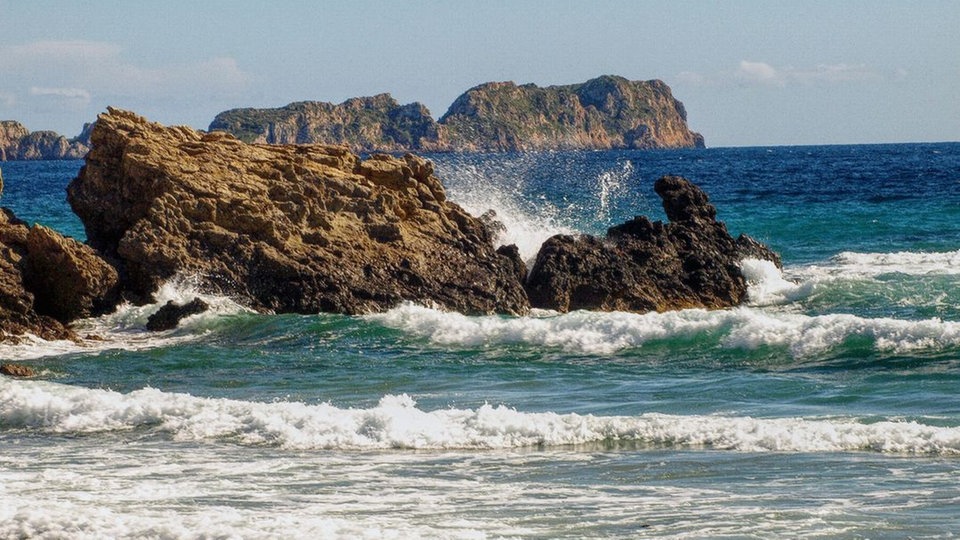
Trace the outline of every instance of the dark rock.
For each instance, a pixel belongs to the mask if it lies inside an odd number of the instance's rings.
[[[68,201],[85,225],[89,243],[119,266],[122,293],[145,303],[160,284],[178,274],[195,274],[207,290],[230,295],[255,309],[268,312],[334,312],[354,314],[386,310],[407,299],[466,313],[524,313],[530,308],[512,262],[495,252],[489,231],[480,221],[449,201],[429,162],[410,154],[400,158],[376,154],[365,161],[341,147],[314,145],[247,145],[223,132],[202,134],[185,127],[165,127],[128,112],[112,109],[98,118],[92,133],[93,147],[80,174],[68,187]]]
[[[9,363],[0,364],[0,374],[6,375],[11,377],[28,378],[36,376],[36,371],[31,367],[20,364]]]
[[[199,314],[208,310],[210,306],[200,298],[196,297],[188,303],[179,305],[170,300],[156,312],[149,317],[146,326],[147,330],[154,331],[162,331],[175,328],[181,320],[189,316]]]
[[[526,287],[532,306],[565,312],[580,309],[644,312],[700,307],[719,308],[739,305],[746,298],[746,283],[740,268],[740,260],[746,256],[763,258],[779,262],[776,254],[747,236],[735,241],[722,223],[715,220],[716,211],[704,192],[684,178],[667,176],[657,181],[654,189],[661,197],[670,223],[653,222],[641,216],[609,229],[605,239],[588,236],[557,235],[544,242],[526,283]]]

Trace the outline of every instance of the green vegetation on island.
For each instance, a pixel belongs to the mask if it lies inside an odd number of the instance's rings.
[[[306,143],[344,144],[357,152],[450,151],[518,151],[572,149],[619,149],[704,147],[703,136],[688,129],[684,105],[674,98],[669,87],[661,81],[631,81],[617,76],[602,76],[580,84],[540,88],[532,84],[520,85],[510,82],[486,83],[473,88],[458,97],[439,121],[434,120],[425,106],[419,103],[401,105],[388,94],[351,99],[337,105],[323,102],[298,102],[279,108],[228,110],[216,116],[209,129],[227,131],[244,141],[275,144]]]

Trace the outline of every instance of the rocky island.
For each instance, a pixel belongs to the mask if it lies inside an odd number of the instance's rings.
[[[529,274],[515,246],[494,246],[495,221],[472,216],[448,199],[431,163],[410,153],[401,158],[380,154],[363,159],[340,146],[247,144],[224,132],[202,133],[186,127],[166,127],[124,110],[110,109],[96,121],[84,167],[68,187],[68,200],[86,228],[88,244],[82,244],[36,224],[30,228],[6,210],[0,217],[0,341],[16,340],[26,332],[48,339],[78,339],[68,327],[71,321],[108,312],[122,300],[146,304],[163,281],[185,274],[196,278],[206,291],[228,295],[259,312],[358,314],[383,311],[408,301],[469,314],[526,314],[532,306],[562,311],[581,309],[644,311],[694,307],[723,308],[743,302],[747,286],[738,263],[747,256],[780,262],[775,253],[746,236],[732,239],[704,192],[682,177],[662,177],[655,185],[671,223],[654,223],[641,216],[610,229],[605,237],[557,235],[544,243]],[[185,306],[164,306],[153,325],[159,329],[175,326],[177,317],[206,309],[201,301]]]
[[[602,76],[580,84],[541,88],[533,84],[517,85],[511,82],[485,83],[469,90],[457,98],[443,117],[436,122],[422,103],[401,105],[388,94],[365,98],[354,98],[338,105],[320,102],[301,102],[278,108],[262,109],[245,108],[221,112],[208,127],[210,131],[226,131],[246,142],[277,144],[345,144],[354,152],[478,152],[591,149],[595,150],[704,147],[703,137],[687,128],[685,108],[662,80],[630,81],[622,77]]]
[[[18,121],[0,121],[0,161],[31,160],[81,159],[89,149],[89,133],[92,128],[92,124],[85,125],[82,133],[77,138],[69,139],[52,131],[41,131],[31,132]]]

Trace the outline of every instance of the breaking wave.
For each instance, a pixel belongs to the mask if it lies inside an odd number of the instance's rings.
[[[297,450],[342,449],[486,449],[574,445],[605,441],[629,441],[640,444],[673,447],[696,447],[755,452],[866,451],[917,454],[960,455],[960,427],[929,426],[915,421],[866,422],[855,418],[761,418],[708,415],[685,416],[650,413],[633,416],[604,416],[522,412],[506,406],[484,405],[475,409],[421,410],[408,395],[387,395],[371,408],[340,408],[330,404],[311,405],[297,402],[266,403],[207,398],[146,388],[125,394],[108,390],[73,387],[50,382],[0,380],[0,419],[5,429],[28,429],[70,434],[149,428],[183,441],[220,440],[245,445],[268,445]]]

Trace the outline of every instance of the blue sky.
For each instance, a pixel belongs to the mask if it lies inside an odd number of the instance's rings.
[[[166,0],[162,2],[122,1],[0,0],[0,119],[20,119],[30,130],[51,129],[72,136],[108,105],[131,109],[159,122],[205,128],[219,111],[242,106],[271,107],[302,100],[341,102],[350,97],[389,92],[402,103],[421,101],[438,118],[464,90],[482,82],[507,80],[544,85],[577,83],[605,73],[636,79],[663,79],[686,106],[691,127],[703,133],[709,146],[960,141],[960,2],[951,0],[901,1],[555,1],[274,1]]]

